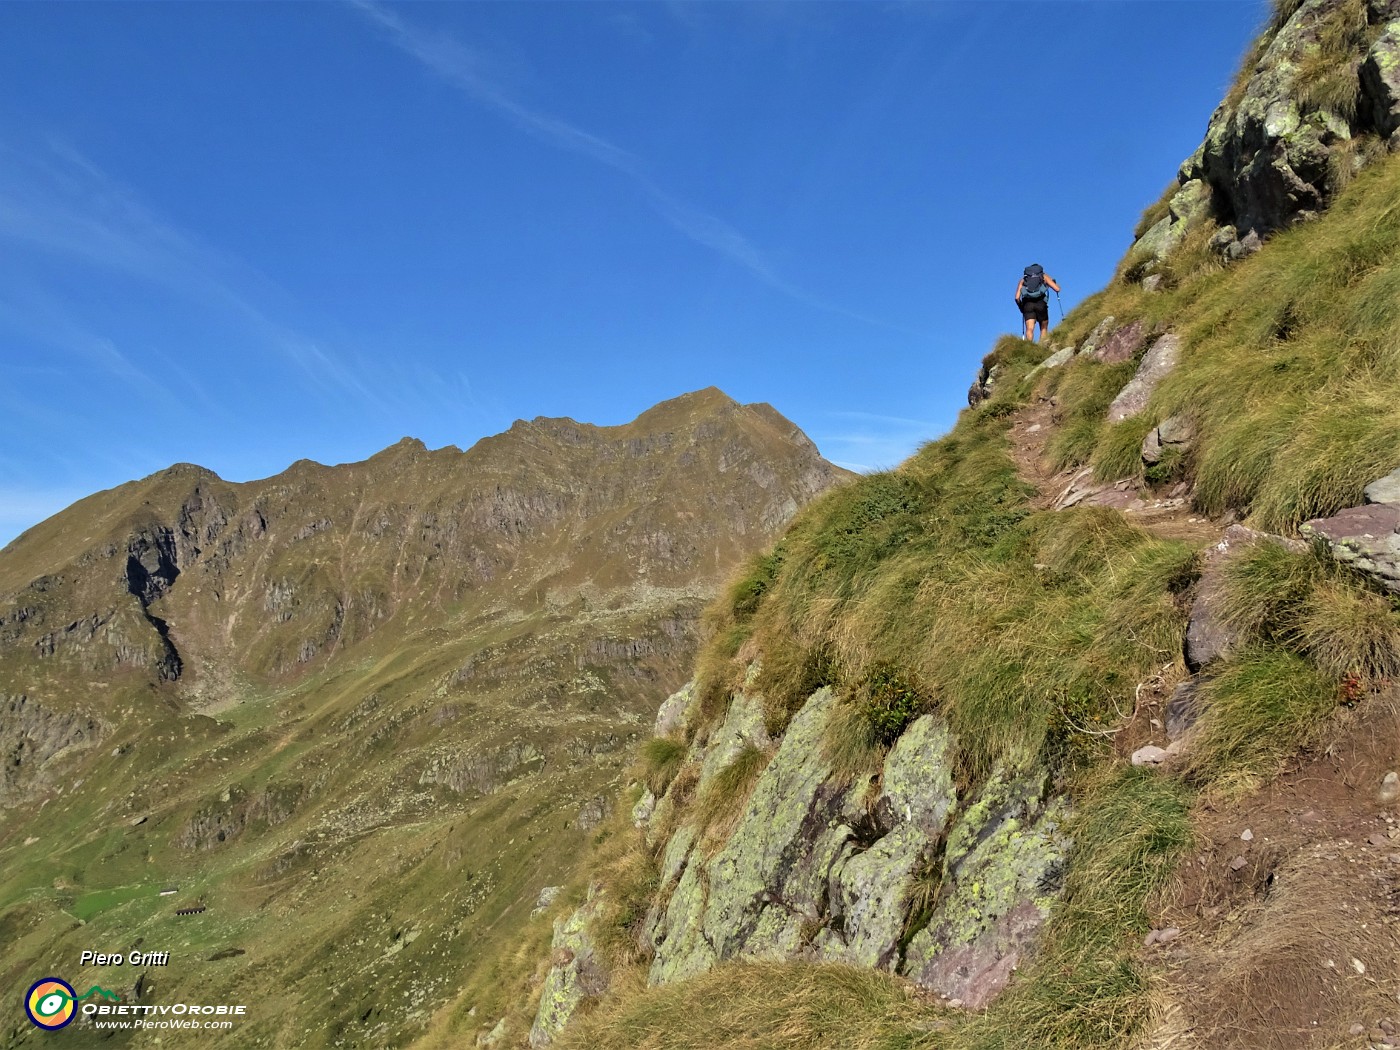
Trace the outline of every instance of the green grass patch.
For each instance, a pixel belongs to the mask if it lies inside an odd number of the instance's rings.
[[[652,737],[641,746],[639,754],[642,766],[642,778],[649,790],[659,797],[664,792],[681,768],[688,750],[685,743],[669,737]]]
[[[1400,616],[1393,598],[1376,590],[1356,573],[1335,563],[1321,543],[1301,552],[1267,540],[1238,553],[1224,566],[1220,605],[1222,620],[1250,643],[1280,646],[1307,656],[1319,671],[1336,679],[1346,677],[1374,681],[1400,675]]]
[[[1047,445],[1047,453],[1057,470],[1089,463],[1107,426],[1105,418],[1109,405],[1133,375],[1136,367],[1131,361],[1115,365],[1106,365],[1092,360],[1076,359],[1065,366],[1056,394],[1062,407],[1060,427]]]
[[[1156,426],[1156,421],[1145,413],[1115,423],[1109,424],[1099,437],[1092,453],[1091,460],[1095,478],[1101,481],[1113,481],[1124,478],[1136,478],[1142,471],[1142,444],[1147,435]]]
[[[105,890],[88,892],[76,898],[69,910],[75,917],[85,922],[89,921],[100,914],[127,902],[138,899],[158,896],[159,888],[149,885],[122,887]]]
[[[1203,714],[1191,747],[1188,772],[1193,780],[1228,787],[1251,787],[1276,774],[1284,760],[1298,751],[1319,730],[1340,699],[1338,679],[1321,671],[1297,654],[1273,647],[1260,646],[1241,651],[1229,660],[1226,666],[1201,685]]]
[[[700,793],[694,810],[697,823],[702,831],[715,835],[726,835],[742,813],[751,792],[759,777],[771,758],[771,754],[751,744],[746,744],[725,767],[715,774]]]

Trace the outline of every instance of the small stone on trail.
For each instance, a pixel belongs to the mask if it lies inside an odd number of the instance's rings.
[[[1380,846],[1387,845],[1389,841],[1389,836],[1382,832],[1376,832],[1368,837],[1367,842],[1373,846]]]
[[[1181,930],[1176,927],[1169,927],[1160,931],[1157,940],[1157,944],[1167,944],[1177,939],[1181,934]]]
[[[1245,856],[1237,856],[1232,859],[1229,865],[1232,871],[1239,871],[1245,867],[1247,863]]]
[[[1386,1043],[1386,1033],[1382,1030],[1378,1028],[1372,1028],[1368,1034],[1368,1038],[1375,1043]]]
[[[1400,864],[1400,854],[1389,854],[1386,859],[1388,863],[1395,864]]]
[[[1162,728],[1162,724],[1161,720],[1154,718],[1150,719],[1150,723],[1153,727],[1158,729]]]
[[[1026,429],[1026,433],[1037,433],[1042,429],[1042,425],[1037,423],[1030,426]]]
[[[1138,749],[1131,755],[1131,762],[1133,766],[1158,765],[1168,757],[1168,752],[1163,748],[1149,744]]]
[[[1385,1018],[1379,1021],[1378,1026],[1388,1035],[1394,1035],[1397,1027],[1395,1023],[1389,1018]]]
[[[1353,1023],[1349,1029],[1349,1035],[1354,1037],[1362,1035],[1366,1032],[1365,1026],[1360,1023]]]
[[[1382,804],[1388,804],[1400,799],[1400,774],[1392,771],[1385,774],[1380,788],[1377,794],[1378,801]]]
[[[1358,975],[1364,975],[1366,971],[1365,965],[1358,959],[1353,957],[1350,961],[1352,967]]]
[[[1252,841],[1253,837],[1253,833],[1251,829],[1246,829],[1240,834],[1240,839],[1247,842]]]

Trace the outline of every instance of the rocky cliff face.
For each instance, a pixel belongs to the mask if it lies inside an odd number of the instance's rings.
[[[1163,258],[1192,230],[1211,220],[1218,228],[1212,246],[1232,259],[1253,251],[1273,232],[1317,215],[1361,168],[1400,143],[1400,5],[1393,0],[1293,0],[1278,5],[1274,23],[1261,38],[1233,90],[1212,116],[1203,143],[1182,165],[1165,214],[1141,236],[1128,257],[1144,264]]]

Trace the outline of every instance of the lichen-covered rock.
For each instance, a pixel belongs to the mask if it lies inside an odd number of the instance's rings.
[[[1400,19],[1391,0],[1371,0],[1363,12],[1372,29],[1360,24],[1346,25],[1354,10],[1338,0],[1304,0],[1285,23],[1270,33],[1265,48],[1241,90],[1216,109],[1200,147],[1182,165],[1168,215],[1144,233],[1132,248],[1132,257],[1149,263],[1167,256],[1190,230],[1211,217],[1225,225],[1210,241],[1214,249],[1233,261],[1256,251],[1269,234],[1324,210],[1348,178],[1377,152],[1351,146],[1357,137],[1375,135],[1395,145],[1400,122]],[[1308,85],[1319,76],[1315,61],[1320,49],[1350,38],[1355,56],[1337,55],[1325,75],[1353,87],[1356,93],[1355,113],[1310,99]]]
[[[1065,806],[1044,803],[1045,777],[995,778],[981,791],[975,804],[962,813],[953,774],[953,740],[939,717],[925,714],[912,722],[887,753],[879,776],[854,780],[834,774],[821,746],[835,699],[828,688],[815,692],[793,719],[732,832],[711,857],[690,824],[682,824],[660,856],[660,890],[642,930],[654,953],[648,980],[654,985],[686,979],[731,958],[812,959],[902,972],[971,1001],[984,1001],[1002,987],[1030,944],[1057,887],[1066,844],[1057,827]],[[918,937],[918,957],[905,954],[911,912],[932,906],[932,919]],[[725,747],[721,733],[712,746]]]
[[[1146,341],[1147,335],[1143,322],[1138,320],[1114,330],[1092,353],[1093,359],[1108,364],[1116,364],[1131,360]]]
[[[1189,230],[1210,214],[1212,203],[1212,191],[1210,185],[1202,179],[1191,179],[1180,186],[1169,202],[1168,214],[1147,230],[1134,246],[1134,252],[1143,259],[1161,259],[1179,244]]]
[[[1400,593],[1400,503],[1376,503],[1345,509],[1330,517],[1310,520],[1299,528],[1304,537],[1326,539],[1335,559],[1365,574],[1390,591]]]
[[[884,763],[881,792],[876,803],[876,814],[884,827],[893,827],[902,822],[914,824],[936,837],[942,834],[957,799],[950,754],[951,739],[946,726],[932,715],[924,715],[914,720],[895,743]]]
[[[696,700],[695,683],[693,679],[677,691],[672,694],[661,704],[656,717],[654,735],[660,737],[668,736],[677,731],[685,729],[688,724]]]
[[[655,812],[658,800],[656,795],[649,789],[645,789],[633,808],[631,814],[634,826],[639,829],[644,829],[648,826]]]
[[[931,922],[910,941],[901,972],[920,984],[978,1009],[1003,989],[1030,948],[1060,888],[1069,842],[1060,828],[1068,809],[1063,799],[1045,804],[1045,777],[1010,779],[994,777],[952,830],[946,847],[943,876],[944,895]]]
[[[951,738],[943,722],[931,715],[923,715],[910,724],[886,757],[881,778],[882,787],[873,810],[878,829],[887,833],[865,849],[854,839],[832,869],[830,900],[830,922],[814,942],[819,956],[825,960],[877,968],[891,968],[898,963],[898,948],[918,878],[925,872],[958,801],[952,774]]]
[[[1134,376],[1123,388],[1109,407],[1107,417],[1110,422],[1117,422],[1135,415],[1143,410],[1156,387],[1176,366],[1180,358],[1181,340],[1174,334],[1167,334],[1158,339],[1143,357]]]
[[[764,706],[760,698],[752,698],[741,692],[734,692],[724,722],[709,737],[708,746],[703,759],[697,791],[703,791],[714,777],[731,763],[747,747],[767,748],[771,746],[771,740],[765,726]]]
[[[1077,351],[1079,356],[1092,356],[1104,340],[1115,330],[1116,318],[1110,315],[1102,319],[1094,328],[1086,338]]]
[[[832,781],[832,771],[820,745],[834,697],[825,688],[812,696],[792,721],[775,756],[763,772],[729,841],[705,867],[704,879],[708,892],[698,929],[684,921],[693,913],[693,901],[683,899],[687,880],[699,867],[690,864],[668,908],[651,973],[653,984],[671,980],[711,957],[789,958],[797,952],[822,918],[830,869],[854,834],[850,826],[862,813],[851,801],[852,790]]]
[[[914,823],[900,825],[861,852],[852,841],[832,869],[830,900],[831,923],[813,941],[818,957],[825,961],[887,970],[898,962],[898,949],[915,884],[934,851],[936,839]]]
[[[1030,375],[1035,375],[1041,371],[1060,367],[1074,358],[1076,351],[1074,346],[1069,346],[1055,351],[1031,371]]]
[[[539,1009],[529,1035],[529,1046],[536,1048],[550,1045],[585,1000],[601,997],[609,987],[610,977],[597,956],[588,926],[595,916],[600,898],[596,895],[569,916],[556,921],[552,943],[551,965],[542,986]]]

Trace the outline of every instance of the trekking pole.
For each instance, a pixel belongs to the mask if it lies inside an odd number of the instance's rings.
[[[1056,289],[1057,303],[1059,304],[1061,315],[1062,323],[1064,319],[1064,314],[1062,302],[1059,291]]]

